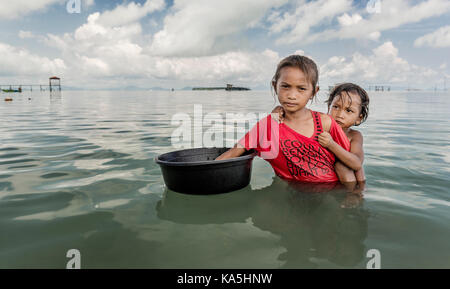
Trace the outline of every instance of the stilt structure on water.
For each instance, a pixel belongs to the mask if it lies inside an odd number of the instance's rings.
[[[50,91],[57,90],[61,91],[61,89],[60,78],[54,76],[49,78],[49,85]]]
[[[16,85],[6,84],[0,84],[0,90],[1,92],[10,93],[21,93],[21,92],[26,90],[33,91],[33,89],[41,91],[49,90],[50,91],[61,91],[61,79],[58,77],[54,76],[49,78],[49,83],[48,85],[36,84],[20,84]]]

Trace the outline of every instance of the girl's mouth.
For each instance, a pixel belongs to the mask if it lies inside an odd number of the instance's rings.
[[[293,103],[285,103],[286,106],[291,107],[297,106],[297,104]]]

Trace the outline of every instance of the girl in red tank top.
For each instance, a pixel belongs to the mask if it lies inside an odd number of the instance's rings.
[[[270,163],[274,170],[275,174],[284,179],[288,179],[305,182],[334,182],[338,181],[334,168],[336,159],[334,154],[320,145],[318,141],[318,137],[323,130],[320,112],[310,111],[314,122],[314,131],[310,137],[305,136],[296,131],[284,123],[278,123],[270,114],[260,121],[238,142],[238,146],[245,148],[246,150],[255,149],[258,155]],[[350,149],[350,142],[340,127],[332,120],[329,132],[333,139],[343,147],[348,150]]]
[[[233,148],[221,155],[215,160],[221,160],[239,156],[249,149],[255,149],[259,155],[270,163],[276,174],[282,178],[305,182],[337,182],[338,179],[334,170],[335,157],[333,153],[321,146],[318,141],[318,136],[324,131],[330,133],[334,140],[346,150],[350,150],[350,144],[345,134],[332,118],[327,115],[312,111],[306,108],[308,101],[313,99],[319,90],[317,86],[318,78],[318,72],[316,64],[310,59],[304,56],[292,55],[280,61],[272,81],[272,85],[285,112],[284,122],[280,124],[270,115],[259,121]]]

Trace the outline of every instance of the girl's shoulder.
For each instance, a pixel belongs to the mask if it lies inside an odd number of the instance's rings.
[[[329,132],[331,128],[332,124],[332,120],[330,116],[327,114],[320,112],[319,113],[321,117],[321,120],[323,131]]]
[[[348,137],[351,143],[353,141],[358,141],[362,142],[363,140],[363,136],[361,132],[357,130],[351,129],[349,129],[348,133]]]

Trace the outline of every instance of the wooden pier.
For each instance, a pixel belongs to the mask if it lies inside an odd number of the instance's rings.
[[[50,90],[50,86],[48,85],[30,84],[26,84],[12,85],[0,84],[0,89],[1,91],[10,90],[32,91],[34,90],[37,91],[43,91]]]
[[[391,86],[389,85],[369,85],[367,90],[370,91],[374,90],[375,91],[389,91],[391,90]],[[328,90],[330,91],[336,86],[328,86]]]
[[[54,76],[49,78],[49,84],[41,85],[43,84],[18,84],[14,85],[10,84],[0,84],[0,91],[3,92],[17,92],[19,93],[23,91],[48,91],[46,90],[53,91],[61,91],[61,87],[60,78]]]

